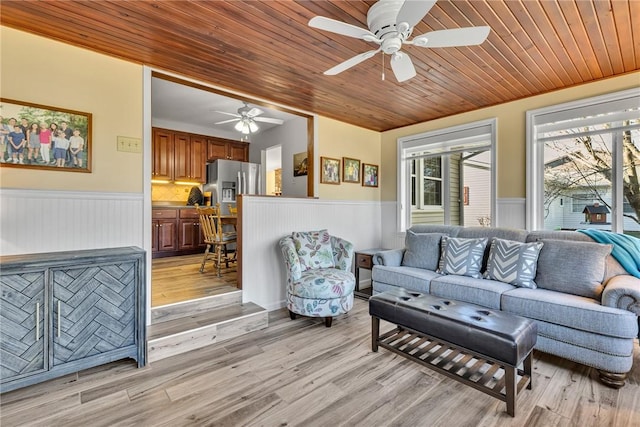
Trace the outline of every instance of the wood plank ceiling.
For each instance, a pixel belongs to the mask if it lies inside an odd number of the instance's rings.
[[[640,0],[540,0],[440,0],[414,29],[413,36],[429,31],[487,24],[492,29],[487,41],[480,46],[430,49],[406,45],[417,71],[417,76],[403,83],[396,82],[385,57],[386,80],[381,79],[382,55],[378,55],[336,76],[324,76],[323,71],[357,54],[371,49],[372,45],[364,41],[310,28],[307,24],[312,17],[321,15],[366,28],[366,14],[373,1],[64,1],[31,2],[3,0],[0,4],[0,24],[178,74],[377,131],[382,131],[502,103],[562,88],[626,73],[640,69]]]

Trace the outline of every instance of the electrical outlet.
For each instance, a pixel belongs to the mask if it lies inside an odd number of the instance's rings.
[[[136,153],[142,153],[142,140],[139,138],[126,137],[122,136],[117,136],[117,151]]]

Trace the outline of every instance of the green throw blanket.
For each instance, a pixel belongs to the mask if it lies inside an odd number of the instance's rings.
[[[587,235],[598,243],[613,244],[612,255],[628,273],[640,279],[640,239],[628,235],[616,233],[595,229],[580,229],[579,231]]]

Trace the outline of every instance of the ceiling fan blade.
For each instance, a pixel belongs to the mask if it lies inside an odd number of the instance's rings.
[[[247,116],[250,117],[254,117],[263,114],[263,111],[260,109],[256,107],[254,107],[249,111],[247,112]]]
[[[487,26],[480,26],[478,27],[471,27],[433,31],[416,37],[408,43],[416,46],[433,48],[438,47],[446,47],[467,46],[478,45],[485,41],[488,36],[491,28]]]
[[[380,47],[379,49],[366,52],[355,56],[339,64],[324,72],[325,75],[335,75],[352,67],[372,57],[381,50]]]
[[[377,37],[369,30],[329,18],[320,16],[316,16],[309,21],[308,25],[314,28],[356,38],[363,39],[366,37],[377,40]]]
[[[284,120],[280,119],[264,117],[254,117],[253,120],[257,122],[271,123],[273,124],[282,125],[284,122]]]
[[[398,13],[396,20],[396,24],[398,25],[403,22],[407,23],[409,28],[413,27],[423,19],[436,2],[436,0],[405,0]]]
[[[396,78],[398,82],[402,82],[412,78],[416,75],[416,71],[411,59],[406,53],[401,52],[397,52],[393,54],[391,61],[391,67]]]
[[[232,116],[238,118],[242,117],[239,114],[226,112],[222,111],[213,111],[216,113]]]
[[[240,118],[236,118],[234,119],[233,119],[217,122],[213,124],[217,125],[229,123],[235,122],[240,120]]]

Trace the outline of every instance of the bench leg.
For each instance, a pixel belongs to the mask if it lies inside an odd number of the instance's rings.
[[[532,379],[533,381],[532,372],[532,359],[533,351],[531,351],[524,360],[523,365],[524,374],[529,376],[529,382],[527,388],[531,390],[532,388]]]
[[[378,349],[378,345],[377,341],[379,336],[379,331],[380,319],[374,316],[372,316],[372,321],[371,325],[372,325],[371,331],[372,345],[372,351],[377,353]]]
[[[517,376],[517,368],[509,366],[504,366],[505,376],[506,401],[507,409],[507,413],[513,417],[515,417],[515,402],[517,390],[516,380]]]

